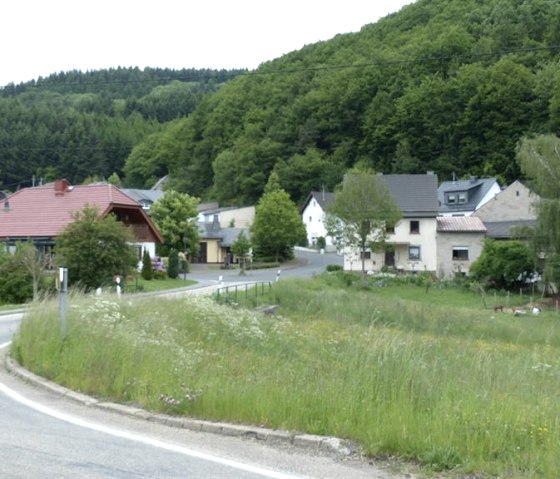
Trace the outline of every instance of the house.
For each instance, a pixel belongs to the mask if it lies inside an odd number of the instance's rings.
[[[481,207],[501,191],[500,185],[495,178],[491,178],[481,179],[474,176],[467,180],[460,180],[446,181],[441,184],[438,189],[438,201],[439,205],[438,210],[439,214],[443,216],[468,216]]]
[[[72,186],[65,180],[58,180],[52,183],[41,186],[21,189],[0,202],[0,241],[7,243],[9,248],[19,241],[33,240],[38,247],[50,251],[56,242],[56,238],[67,225],[73,221],[73,214],[88,205],[98,208],[102,217],[112,214],[132,231],[140,260],[145,249],[155,257],[155,244],[163,242],[163,238],[140,204],[113,185],[106,183]]]
[[[522,228],[533,227],[537,225],[537,213],[535,207],[535,203],[539,200],[539,196],[534,193],[522,183],[518,179],[502,190],[473,213],[473,216],[480,218],[483,222],[487,230],[487,237],[500,240],[518,237]]]
[[[325,243],[327,247],[332,247],[334,244],[333,238],[328,235],[324,222],[326,211],[328,206],[334,199],[334,193],[328,192],[322,192],[312,191],[306,199],[300,211],[307,234],[307,241],[308,245],[316,245],[317,238],[321,237],[325,238]]]
[[[402,213],[401,221],[392,229],[387,231],[386,250],[379,252],[367,250],[365,258],[365,268],[369,271],[379,271],[385,268],[395,268],[401,271],[415,272],[422,271],[429,271],[435,274],[437,269],[437,250],[436,246],[437,224],[436,218],[438,213],[437,176],[433,172],[423,175],[406,174],[400,175],[381,175]],[[362,265],[361,252],[354,248],[345,248],[344,259],[344,270],[360,270]]]
[[[473,216],[463,216],[459,217],[451,216],[439,216],[437,219],[437,276],[440,278],[450,277],[456,274],[468,275],[471,263],[479,257],[483,250],[486,231],[486,227],[480,218]]]
[[[199,212],[198,221],[198,226],[200,237],[200,247],[198,256],[191,258],[194,263],[217,263],[230,264],[235,261],[231,251],[231,247],[241,232],[243,231],[247,238],[250,238],[250,227],[254,221],[255,213],[255,206],[236,208],[235,207],[213,208]]]
[[[205,223],[213,223],[217,216],[217,220],[222,228],[233,227],[246,228],[250,228],[255,218],[255,206],[239,207],[219,207],[219,203],[207,203],[204,207],[199,208],[198,221]]]

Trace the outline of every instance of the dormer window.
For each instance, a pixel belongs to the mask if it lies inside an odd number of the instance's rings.
[[[466,203],[467,201],[467,195],[464,191],[463,193],[460,193],[456,196],[458,196],[458,203]]]
[[[457,202],[457,198],[456,195],[452,194],[448,194],[450,195],[447,195],[447,204],[455,204]]]

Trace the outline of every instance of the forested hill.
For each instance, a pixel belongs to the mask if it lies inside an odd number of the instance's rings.
[[[245,70],[178,70],[147,68],[143,70],[136,68],[119,68],[86,72],[74,71],[55,74],[17,85],[9,84],[0,89],[0,190],[14,190],[21,186],[30,186],[33,177],[48,181],[62,176],[77,184],[89,179],[106,178],[113,173],[123,176],[123,166],[133,147],[141,142],[149,135],[162,130],[165,125],[190,114],[206,96],[215,92],[225,83]]]
[[[364,28],[359,33],[339,35],[329,41],[314,44],[263,65],[256,71],[236,78],[200,104],[192,114],[134,149],[125,168],[131,186],[142,186],[158,173],[169,171],[172,185],[189,193],[245,204],[257,201],[271,171],[276,169],[283,185],[298,202],[311,190],[330,189],[339,181],[345,169],[359,162],[386,173],[436,171],[442,180],[464,175],[497,176],[508,183],[521,175],[514,160],[516,144],[524,134],[559,131],[560,125],[560,1],[551,0],[419,0],[396,13]]]

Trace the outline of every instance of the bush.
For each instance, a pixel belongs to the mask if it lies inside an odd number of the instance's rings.
[[[144,250],[142,262],[142,269],[141,274],[143,279],[145,280],[149,280],[153,279],[154,273],[154,271],[149,253],[147,250]]]
[[[33,286],[31,275],[26,271],[24,267],[18,264],[14,258],[6,258],[0,265],[0,304],[16,304],[25,303],[33,298]]]
[[[176,249],[172,248],[169,253],[168,266],[167,276],[172,279],[178,278],[179,273],[179,258],[178,253]]]
[[[329,272],[335,272],[342,271],[343,269],[341,265],[331,264],[330,264],[326,266],[326,271]]]

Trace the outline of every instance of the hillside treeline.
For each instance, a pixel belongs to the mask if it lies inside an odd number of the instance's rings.
[[[166,124],[187,116],[195,109],[204,97],[217,91],[221,85],[243,71],[207,70],[186,70],[119,68],[82,73],[78,71],[64,72],[17,85],[11,84],[0,89],[0,189],[11,190],[30,185],[34,175],[37,181],[48,181],[58,177],[65,177],[73,183],[80,183],[88,178],[106,178],[114,172],[124,177],[123,166],[132,149],[149,135],[162,130]]]
[[[27,84],[5,87],[0,102],[0,182],[7,185],[35,175],[64,176],[76,183],[88,176],[118,173],[129,187],[149,187],[162,175],[169,174],[171,187],[207,199],[240,204],[253,204],[261,195],[271,171],[277,172],[283,187],[299,202],[310,190],[333,189],[347,169],[359,163],[385,173],[422,173],[433,169],[442,180],[470,175],[497,176],[504,184],[522,176],[514,154],[520,137],[560,131],[560,1],[551,0],[419,0],[398,12],[360,30],[311,45],[264,64],[253,72],[199,72],[211,76],[207,82],[191,70],[176,74],[166,70],[117,69],[98,72],[59,74]]]
[[[332,189],[346,169],[360,162],[384,173],[422,173],[433,169],[441,180],[468,175],[497,176],[505,183],[521,177],[514,151],[520,137],[534,133],[557,132],[560,126],[560,3],[556,0],[419,0],[398,12],[364,28],[358,33],[339,35],[328,41],[312,44],[261,66],[257,71],[235,78],[214,95],[205,98],[190,116],[151,138],[129,157],[126,167],[130,180],[139,187],[158,168],[169,172],[172,186],[193,194],[246,204],[255,202],[260,196],[271,170],[277,170],[282,184],[298,202],[311,190]]]

